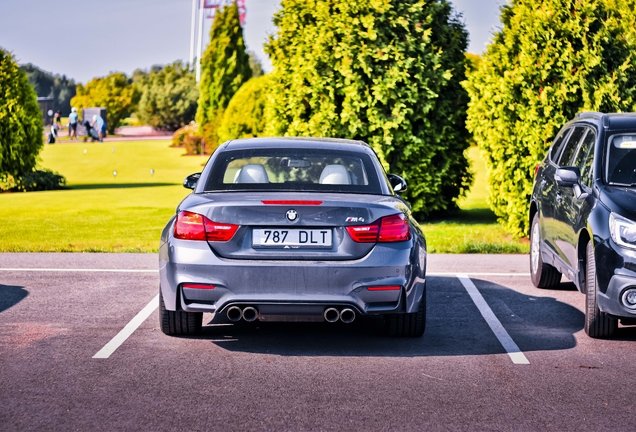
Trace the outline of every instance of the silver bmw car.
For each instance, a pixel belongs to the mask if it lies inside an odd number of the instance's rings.
[[[213,153],[202,172],[187,177],[183,185],[194,191],[182,201],[162,232],[160,244],[160,324],[163,332],[170,335],[192,335],[202,330],[202,312],[224,314],[230,321],[353,322],[358,316],[383,315],[389,335],[419,337],[424,333],[426,310],[425,282],[426,242],[420,227],[413,218],[408,204],[395,193],[406,190],[406,182],[397,175],[387,175],[371,147],[360,141],[319,138],[256,138],[226,142]]]

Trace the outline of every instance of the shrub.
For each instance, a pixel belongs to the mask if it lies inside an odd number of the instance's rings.
[[[222,111],[217,109],[216,115],[208,120],[208,122],[199,128],[199,133],[204,141],[205,145],[205,149],[204,154],[210,154],[221,144],[218,133],[219,129],[222,119]]]
[[[181,128],[177,129],[174,133],[172,138],[172,142],[171,147],[182,147],[187,136],[194,135],[198,134],[198,125],[194,122],[190,122],[189,124]]]
[[[212,121],[216,121],[217,111],[225,109],[234,94],[252,75],[250,65],[249,56],[246,52],[242,29],[240,25],[239,14],[237,5],[234,1],[230,6],[226,6],[216,13],[210,33],[210,41],[206,50],[201,59],[201,74],[199,86],[200,92],[196,117],[196,121],[200,126]]]
[[[177,61],[164,67],[158,71],[151,72],[147,77],[140,79],[136,85],[141,95],[136,113],[140,121],[157,129],[173,131],[189,123],[194,119],[197,108],[198,91],[195,80],[195,75],[188,65],[180,61]]]
[[[66,179],[61,175],[55,172],[48,170],[33,170],[22,176],[16,177],[9,174],[0,174],[0,191],[19,192],[55,190],[66,188]]]
[[[265,46],[274,67],[271,77],[272,106],[269,110],[267,135],[314,136],[337,137],[365,140],[374,148],[389,171],[404,177],[410,185],[404,196],[409,200],[416,216],[424,217],[434,212],[455,210],[457,198],[465,192],[471,181],[465,150],[468,146],[468,134],[465,128],[466,93],[460,84],[465,79],[467,32],[447,0],[387,0],[370,2],[366,0],[334,0],[327,2],[303,0],[283,0],[274,21],[278,29]]]
[[[559,128],[580,111],[632,111],[636,109],[636,20],[634,0],[582,0],[575,2],[568,0],[543,0],[538,8],[534,0],[515,0],[501,8],[502,29],[496,33],[476,71],[470,73],[465,86],[470,96],[467,124],[484,155],[488,166],[491,207],[507,230],[519,236],[529,233],[528,204],[532,189],[534,169],[543,158]]]
[[[183,146],[186,150],[186,154],[191,155],[198,155],[205,154],[205,150],[203,147],[203,138],[199,135],[186,135],[183,141]]]
[[[264,112],[267,98],[268,75],[263,76],[251,79],[240,88],[233,97],[223,115],[218,134],[221,143],[231,139],[257,137],[263,134],[266,124]]]
[[[26,74],[20,70],[12,55],[0,47],[0,174],[16,177],[32,170],[36,164],[36,158],[43,145],[43,131],[42,116],[34,89],[28,82]]]

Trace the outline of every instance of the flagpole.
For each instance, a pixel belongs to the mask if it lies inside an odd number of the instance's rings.
[[[192,0],[192,8],[191,27],[190,50],[190,67],[194,67],[194,61],[195,39],[195,34],[196,18],[197,0]]]
[[[203,24],[204,12],[203,3],[199,10],[199,30],[197,50],[196,69],[196,80],[197,84],[200,81],[201,71],[202,42],[203,34]],[[205,0],[201,0],[201,4],[202,3]]]

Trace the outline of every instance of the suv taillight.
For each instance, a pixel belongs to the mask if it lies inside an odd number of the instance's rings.
[[[180,239],[202,241],[225,242],[230,240],[236,232],[239,226],[231,224],[217,223],[200,214],[186,211],[183,211],[178,214],[174,227],[174,237]]]
[[[364,243],[387,242],[397,242],[406,241],[411,238],[410,228],[405,216],[402,213],[382,218],[372,224],[367,225],[349,226],[346,229],[351,238],[356,242]]]

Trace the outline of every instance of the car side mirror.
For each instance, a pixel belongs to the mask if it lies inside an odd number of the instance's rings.
[[[393,189],[396,193],[401,193],[407,190],[407,184],[405,180],[401,177],[397,175],[393,174],[388,174],[388,176],[389,182]]]
[[[186,177],[186,178],[183,183],[184,188],[186,188],[194,190],[200,178],[201,174],[202,173],[195,173]]]
[[[556,170],[554,178],[558,186],[565,187],[572,187],[580,183],[580,173],[579,168],[575,167],[561,167]]]
[[[577,199],[586,199],[589,194],[583,191],[581,187],[580,180],[580,171],[578,167],[562,167],[557,169],[555,173],[555,180],[558,186],[565,187],[571,187]]]

